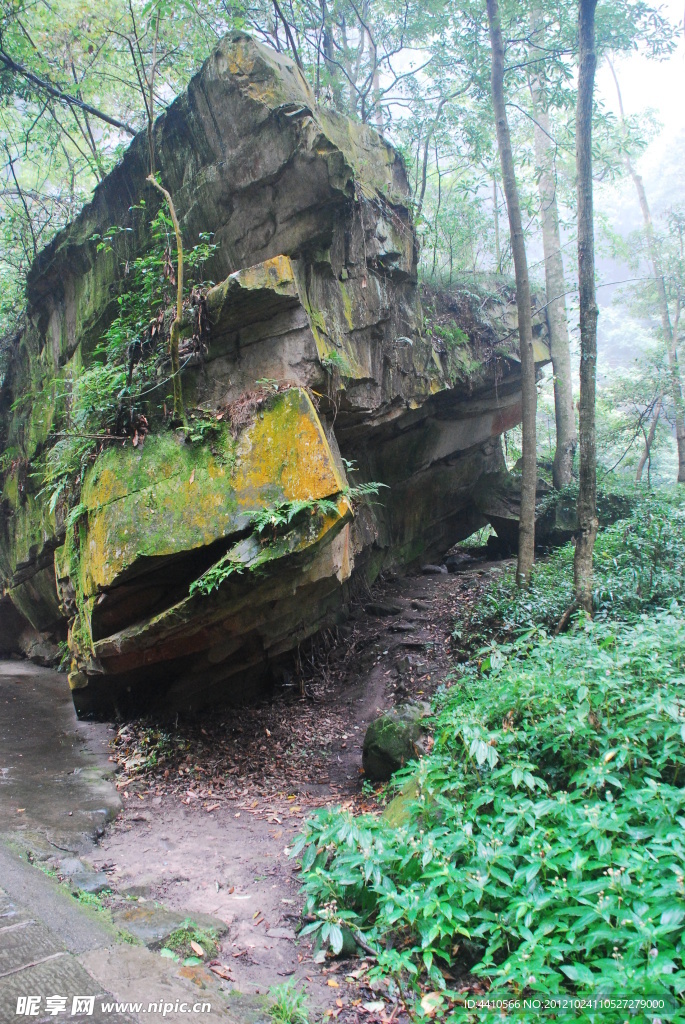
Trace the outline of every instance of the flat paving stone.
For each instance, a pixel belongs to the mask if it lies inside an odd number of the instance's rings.
[[[0,660],[0,747],[3,753],[3,773],[0,788],[0,831],[6,834],[36,831],[59,852],[76,854],[91,847],[93,833],[118,812],[121,801],[114,787],[105,777],[113,771],[106,754],[107,726],[79,722],[76,718],[68,685],[63,674],[19,662]]]
[[[20,968],[24,965],[58,952],[66,952],[64,945],[57,940],[55,935],[41,923],[36,921],[27,921],[20,927],[12,927],[0,931],[0,979],[9,972]]]
[[[133,930],[130,923],[111,922],[108,915],[83,906],[57,880],[38,869],[40,860],[56,864],[60,874],[98,887],[103,880],[78,858],[92,856],[94,831],[120,807],[120,799],[107,777],[106,728],[77,722],[64,675],[13,662],[0,662],[0,748],[5,762],[0,784],[0,1024],[62,1022],[88,1024],[257,1024],[250,1001],[229,1008],[221,981],[205,967],[183,967],[142,946],[122,942],[118,927]],[[147,941],[155,942],[154,933],[166,936],[188,917],[206,930],[225,931],[225,923],[203,915],[170,913],[153,907],[151,913],[139,914],[141,926],[148,929]],[[93,1013],[71,1014],[74,996],[93,997]],[[18,1001],[30,996],[39,997],[38,1014],[17,1013]],[[51,1014],[48,999],[65,1000],[66,1010]],[[192,1011],[203,1002],[211,1004],[211,1012]],[[192,1009],[181,1013],[181,1003]]]
[[[105,1001],[109,1002],[111,998],[81,965],[76,959],[65,952],[61,956],[0,980],[0,1020],[4,1022],[17,1021],[60,1021],[97,1021],[101,1024],[115,1020],[123,1024],[134,1024],[134,1018],[126,1013],[102,1013],[101,1004]],[[33,995],[41,996],[38,1017],[16,1015],[18,998]],[[73,996],[95,997],[93,1014],[71,1015]],[[53,996],[60,996],[67,999],[66,1013],[57,1016],[46,1013],[47,999]]]

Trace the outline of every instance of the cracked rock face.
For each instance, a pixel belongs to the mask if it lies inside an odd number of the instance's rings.
[[[7,652],[68,639],[73,697],[80,713],[106,715],[140,705],[193,709],[217,701],[245,699],[259,690],[273,665],[322,627],[343,617],[357,578],[371,579],[382,569],[436,559],[485,521],[472,496],[479,477],[503,468],[500,434],[520,421],[520,377],[513,296],[463,291],[440,299],[440,332],[427,320],[416,277],[416,248],[406,177],[400,157],[370,128],[319,108],[294,63],[241,34],[225,39],[181,97],[155,122],[155,147],[162,180],[174,198],[186,246],[212,231],[218,247],[207,272],[219,283],[206,294],[207,343],[201,357],[181,341],[185,403],[212,423],[211,438],[191,443],[184,432],[153,421],[144,444],[114,444],[92,459],[81,487],[78,516],[48,506],[36,478],[45,449],[54,443],[61,424],[45,383],[79,370],[115,313],[125,260],[150,246],[148,221],[132,208],[149,196],[146,139],[139,136],[81,214],[37,259],[29,279],[26,322],[0,390],[1,444],[15,454],[4,477],[0,539],[1,615],[0,641]],[[114,223],[127,228],[106,252],[91,240]],[[538,361],[548,359],[544,317],[535,318]],[[370,503],[360,492],[360,483],[384,484]]]

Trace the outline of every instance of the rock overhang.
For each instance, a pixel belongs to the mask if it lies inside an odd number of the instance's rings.
[[[401,158],[370,128],[319,108],[294,64],[240,33],[226,40],[154,127],[159,166],[179,211],[187,242],[210,230],[218,246],[213,267],[221,281],[204,295],[210,325],[208,351],[192,352],[192,329],[185,328],[183,390],[211,431],[212,443],[192,443],[157,424],[141,446],[128,441],[104,448],[84,477],[78,511],[50,510],[37,488],[22,485],[19,472],[4,475],[4,537],[0,549],[7,594],[35,630],[69,628],[73,695],[81,712],[107,714],[141,697],[183,707],[252,692],[272,660],[345,613],[352,579],[438,555],[480,523],[472,497],[477,478],[502,467],[498,435],[521,419],[514,304],[495,296],[479,304],[496,314],[468,339],[468,353],[434,345],[425,327],[416,277],[416,241]],[[59,235],[37,261],[30,277],[28,319],[13,387],[21,390],[37,379],[43,391],[83,366],[120,290],[124,243],[140,253],[149,243],[145,219],[135,207],[146,192],[145,140],[139,137],[76,221]],[[59,429],[55,403],[29,403],[25,418],[5,410],[6,435],[20,442],[24,466],[37,465]],[[228,556],[240,566],[211,594],[190,593],[193,582]],[[258,533],[254,516],[278,507],[291,511],[304,502],[290,529]],[[132,229],[114,239],[110,252],[92,240],[118,218]],[[387,484],[370,506],[351,497],[358,481]],[[546,359],[544,314],[537,314],[537,357]]]

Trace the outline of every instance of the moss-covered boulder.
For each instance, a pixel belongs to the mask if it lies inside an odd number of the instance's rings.
[[[96,438],[64,494],[45,494],[48,455],[72,429],[64,396],[92,364],[96,348],[117,312],[130,261],[152,247],[150,221],[161,199],[148,185],[148,139],[142,132],[81,213],[38,256],[29,275],[25,324],[11,341],[0,379],[0,443],[3,449],[0,514],[0,585],[27,638],[37,633],[55,648],[68,637],[70,684],[79,713],[106,715],[155,702],[170,710],[252,697],[268,679],[269,663],[346,614],[353,573],[370,580],[380,569],[433,560],[485,521],[472,496],[479,477],[503,468],[500,434],[520,420],[521,394],[512,291],[504,284],[484,293],[462,288],[459,300],[430,298],[424,313],[416,273],[417,249],[406,170],[400,156],[374,129],[320,107],[295,63],[238,32],[223,40],[195,78],[154,124],[156,165],[177,209],[185,247],[211,232],[216,245],[205,271],[217,283],[202,296],[204,325],[198,342],[192,302],[186,310],[180,348],[187,429],[173,430],[162,411],[172,389],[167,347],[157,347],[157,377],[140,397],[148,428],[139,434],[130,425]],[[536,359],[547,359],[545,313],[535,313]],[[354,487],[374,481],[385,485],[376,504],[366,503]],[[124,229],[99,246],[112,224]]]
[[[396,708],[382,715],[371,723],[366,730],[363,747],[363,758],[362,763],[365,774],[371,782],[384,782],[389,780],[394,773],[419,755],[419,743],[425,732],[423,721],[428,713],[425,706],[412,704]]]
[[[482,475],[473,489],[474,504],[497,533],[487,541],[489,549],[498,553],[509,553],[517,551],[521,487],[521,472],[502,469],[497,472]],[[579,528],[577,514],[578,487],[575,483],[561,491],[556,491],[541,475],[537,480],[535,535],[536,545],[553,547],[564,544],[574,537]],[[597,516],[601,528],[629,515],[634,504],[634,498],[628,494],[605,492],[599,490],[597,496]]]

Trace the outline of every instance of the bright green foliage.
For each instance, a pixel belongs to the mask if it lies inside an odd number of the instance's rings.
[[[309,1024],[310,1019],[307,1008],[305,993],[297,991],[292,980],[271,989],[270,994],[274,1001],[268,1010],[274,1024]]]
[[[321,364],[328,373],[332,374],[336,369],[342,377],[349,377],[352,372],[349,362],[344,354],[335,350],[330,350],[321,360]]]
[[[338,514],[338,506],[334,500],[321,498],[288,500],[256,510],[247,513],[250,527],[263,545],[287,532],[294,520],[308,512],[312,516],[319,515]],[[268,553],[265,547],[262,557],[257,557],[247,565],[238,558],[232,549],[191,584],[189,591],[190,596],[201,594],[207,596],[217,589],[230,577],[235,573],[240,574],[248,569],[252,572],[257,570],[268,558]],[[262,537],[268,529],[271,536]]]
[[[338,509],[335,501],[330,499],[297,499],[289,500],[248,513],[256,533],[260,535],[269,530],[275,534],[287,528],[295,518],[303,513],[308,512],[312,515],[319,514],[337,514]]]
[[[646,609],[667,604],[674,598],[681,599],[685,593],[685,496],[675,492],[661,491],[641,498],[630,518],[615,523],[598,535],[594,552],[594,607],[597,618],[636,616]],[[522,630],[539,623],[553,628],[573,599],[573,544],[568,544],[534,566],[529,589],[521,591],[516,587],[513,570],[505,573],[487,591],[469,625],[485,633]]]
[[[331,922],[358,925],[378,949],[378,969],[416,977],[425,971],[432,985],[445,985],[438,967],[457,962],[491,981],[490,997],[535,992],[673,993],[685,991],[682,927],[685,916],[685,694],[685,617],[676,605],[629,627],[606,623],[589,624],[577,633],[552,639],[541,634],[532,652],[523,647],[483,676],[469,670],[439,698],[435,719],[435,748],[414,774],[419,794],[406,825],[395,828],[372,816],[356,818],[339,811],[321,810],[299,842],[309,911],[317,915],[313,930]],[[395,935],[394,948],[383,948],[389,935]]]
[[[551,638],[538,623],[555,622],[572,598],[572,546],[537,566],[530,595],[518,595],[507,576],[491,591],[481,625],[520,636],[506,645],[491,644],[477,665],[456,670],[436,699],[433,720],[435,743],[432,752],[394,777],[403,790],[402,811],[391,819],[324,808],[310,822],[292,851],[301,856],[310,932],[337,952],[344,927],[378,951],[374,973],[394,975],[419,988],[440,989],[455,1009],[459,1002],[450,979],[469,971],[486,982],[489,999],[555,994],[659,996],[680,1001],[685,993],[685,615],[681,607],[685,558],[685,502],[672,494],[647,496],[631,517],[600,533],[596,549],[596,619],[580,621],[569,634]],[[602,1010],[601,1021],[623,1021],[626,1012]],[[600,1020],[589,1010],[573,1019]]]
[[[381,488],[389,488],[386,484],[374,481],[364,482],[345,488],[343,493],[353,505],[358,504],[365,503],[378,504],[369,500],[373,496],[377,496]]]
[[[220,587],[233,573],[242,574],[246,567],[243,563],[236,559],[232,552],[229,552],[218,561],[199,577],[190,584],[189,593],[191,597],[199,594],[207,596]]]
[[[208,932],[200,928],[188,917],[182,924],[169,935],[165,946],[181,957],[189,957],[194,952],[190,942],[194,942],[202,947],[205,955],[210,958],[216,954],[218,945],[215,937]]]
[[[165,328],[154,321],[156,316],[174,301],[173,269],[175,237],[172,222],[162,208],[151,220],[150,231],[152,244],[149,251],[128,263],[124,289],[117,299],[118,311],[90,357],[85,368],[76,362],[70,375],[64,379],[59,400],[64,410],[64,427],[46,457],[44,481],[53,509],[72,484],[81,482],[85,470],[99,446],[111,438],[134,433],[137,418],[142,415],[152,418],[162,407],[168,391],[168,374],[158,376],[168,359]],[[191,281],[201,278],[204,266],[216,247],[206,234],[184,257]],[[128,229],[112,228],[105,237],[94,236],[98,249],[109,250],[115,235],[128,233]],[[141,358],[134,364],[130,362],[131,346],[139,345]],[[210,428],[198,424],[190,440],[197,440]],[[155,323],[156,336],[149,338],[151,323]],[[135,209],[147,215],[143,203]]]

